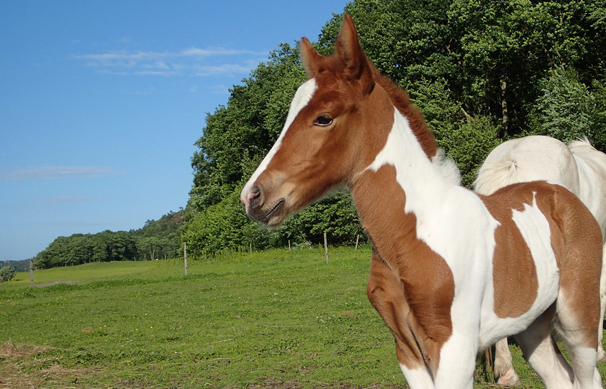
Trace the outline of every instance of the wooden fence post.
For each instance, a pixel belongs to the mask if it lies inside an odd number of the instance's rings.
[[[359,238],[359,234],[358,234],[356,239],[355,250],[359,249],[358,248]]]
[[[324,238],[325,256],[325,260],[328,265],[328,252],[327,239],[327,235],[325,231],[324,233]]]
[[[29,263],[30,277],[30,288],[34,287],[33,286],[33,266],[32,259],[29,259]]]
[[[185,275],[189,274],[188,273],[187,259],[186,242],[184,242],[184,267]]]

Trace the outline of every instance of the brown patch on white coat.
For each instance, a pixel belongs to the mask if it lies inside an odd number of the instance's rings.
[[[601,249],[596,242],[602,236],[597,234],[590,212],[586,207],[580,207],[578,198],[564,187],[538,182],[515,184],[502,189],[489,196],[481,196],[490,212],[501,224],[495,231],[497,243],[493,259],[495,299],[495,313],[502,318],[521,316],[532,306],[538,287],[535,263],[526,243],[512,219],[513,210],[524,211],[524,204],[531,205],[534,200],[548,222],[551,240],[551,245],[560,274],[559,285],[561,292],[565,294],[566,298],[576,302],[571,308],[577,318],[585,318],[577,324],[583,328],[582,333],[587,347],[597,348],[597,338],[585,332],[599,324],[599,315],[595,311],[596,303],[599,307],[599,295],[594,292],[599,289],[599,275],[601,271],[601,264],[594,260],[585,261],[585,258],[601,258]],[[516,254],[515,264],[511,260],[512,252]]]

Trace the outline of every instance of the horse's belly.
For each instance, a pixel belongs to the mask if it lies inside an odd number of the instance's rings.
[[[480,347],[485,348],[495,343],[502,338],[520,333],[524,330],[556,301],[558,293],[559,276],[556,269],[555,274],[552,274],[552,280],[556,281],[547,285],[539,286],[539,292],[534,302],[529,310],[517,317],[499,317],[494,310],[494,302],[491,296],[486,296],[485,300],[489,299],[492,301],[484,301],[482,309],[480,328]]]
[[[493,311],[483,312],[480,327],[480,335],[479,344],[481,349],[491,346],[499,340],[509,336],[517,334],[523,331],[555,302],[557,295],[557,291],[543,296],[535,302],[530,310],[518,317],[512,317],[502,318],[497,316]]]

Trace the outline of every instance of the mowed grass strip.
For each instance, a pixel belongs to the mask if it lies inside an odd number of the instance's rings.
[[[16,282],[0,284],[0,346],[0,387],[97,388],[310,387],[406,387],[395,357],[393,338],[365,295],[371,249],[364,247],[357,251],[350,248],[330,248],[329,264],[324,263],[323,249],[277,250],[251,254],[232,254],[213,261],[189,261],[188,277],[183,275],[183,262],[178,260],[92,264],[35,272],[36,284],[53,286],[29,288],[29,273],[20,273]],[[518,349],[514,354],[527,387],[541,388],[535,375],[524,365]],[[493,387],[479,373],[476,388]]]

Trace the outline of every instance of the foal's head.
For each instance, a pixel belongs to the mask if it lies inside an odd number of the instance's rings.
[[[275,144],[245,186],[241,194],[241,199],[249,216],[268,225],[279,225],[288,214],[295,212],[335,188],[352,183],[358,173],[368,166],[384,145],[393,121],[394,105],[391,101],[393,94],[385,89],[385,81],[367,58],[360,45],[352,19],[347,14],[336,42],[336,51],[329,57],[321,56],[304,37],[301,42],[301,59],[310,78],[298,90],[293,100],[282,132]],[[403,92],[396,96],[397,106],[409,105],[407,95]],[[388,89],[394,85],[387,81]]]

